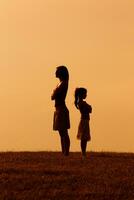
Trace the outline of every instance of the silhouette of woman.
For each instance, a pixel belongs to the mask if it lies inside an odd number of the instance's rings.
[[[68,133],[68,129],[70,128],[70,124],[69,113],[68,109],[66,106],[65,99],[67,94],[68,88],[69,74],[67,68],[64,66],[59,66],[56,68],[56,72],[55,74],[57,79],[58,77],[60,81],[58,85],[54,91],[53,92],[51,97],[52,98],[50,99],[55,101],[55,109],[53,123],[53,130],[57,130],[59,133],[61,141],[61,145],[62,153],[66,156],[70,155],[69,154],[70,143],[70,139]]]
[[[87,104],[84,100],[86,98],[87,94],[87,90],[84,88],[76,88],[75,91],[75,101],[74,103],[77,109],[79,109],[80,113],[81,113],[81,117],[80,122],[78,128],[77,139],[80,139],[81,141],[81,147],[82,155],[85,159],[86,155],[86,152],[87,142],[91,140],[90,131],[89,121],[90,119],[90,113],[92,112],[92,108],[91,105]]]

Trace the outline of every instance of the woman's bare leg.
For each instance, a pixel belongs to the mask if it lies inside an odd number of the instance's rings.
[[[85,156],[86,156],[86,150],[87,144],[87,140],[82,139],[81,142],[81,147],[82,155]]]
[[[67,156],[68,154],[69,156],[70,143],[70,139],[68,133],[68,131],[66,130],[61,130],[63,131],[59,131],[60,136],[61,140],[61,145],[62,153]]]

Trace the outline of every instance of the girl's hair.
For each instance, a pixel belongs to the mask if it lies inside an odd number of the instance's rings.
[[[87,89],[85,88],[76,88],[75,91],[75,95],[74,93],[75,99],[74,103],[77,109],[78,109],[79,99],[83,99],[83,95],[87,93]]]
[[[68,70],[66,66],[58,66],[56,69],[56,76],[62,80],[68,80],[69,78],[69,74]]]

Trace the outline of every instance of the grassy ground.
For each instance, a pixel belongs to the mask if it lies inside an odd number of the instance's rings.
[[[0,200],[76,200],[123,200],[134,200],[134,154],[104,153],[96,153],[94,152],[88,153],[86,160],[81,160],[81,153],[70,153],[70,157],[63,157],[61,153],[51,152],[8,152],[6,153],[0,153]]]

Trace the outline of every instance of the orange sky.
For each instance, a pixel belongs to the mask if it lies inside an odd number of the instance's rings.
[[[88,144],[88,150],[107,151],[130,151],[134,152],[134,147],[133,143],[134,139],[134,61],[133,57],[134,49],[134,11],[133,13],[134,4],[133,0],[104,0],[98,1],[90,0],[44,0],[26,0],[22,1],[14,0],[0,0],[0,22],[1,26],[0,37],[0,53],[1,57],[0,62],[0,119],[1,123],[0,130],[0,151],[15,150],[60,150],[58,133],[52,130],[52,122],[54,106],[50,99],[51,93],[57,82],[54,75],[56,66],[63,64],[68,67],[70,74],[70,81],[67,99],[67,105],[70,111],[71,123],[71,129],[69,130],[71,141],[71,151],[80,150],[79,146],[79,142],[76,138],[77,128],[79,121],[80,115],[73,105],[73,95],[75,87],[82,86],[88,88],[88,93],[87,102],[91,104],[93,108],[93,112],[91,116],[92,141]]]

